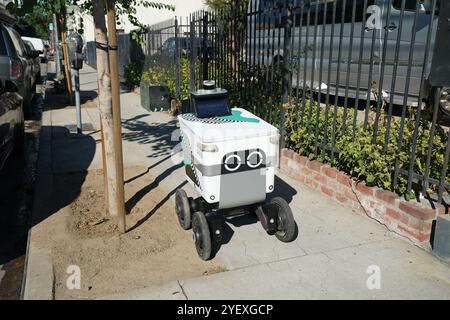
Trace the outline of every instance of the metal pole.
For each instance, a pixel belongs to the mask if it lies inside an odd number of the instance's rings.
[[[61,72],[61,68],[60,63],[61,63],[60,59],[59,50],[59,42],[58,31],[58,27],[56,15],[57,14],[53,14],[53,22],[54,42],[54,47],[55,53],[54,51],[55,62],[55,66],[56,78]]]
[[[126,219],[125,212],[124,189],[123,166],[122,141],[121,121],[120,102],[120,88],[118,68],[118,58],[116,30],[115,0],[107,0],[108,39],[109,47],[108,51],[110,63],[111,89],[112,97],[113,119],[113,124],[114,128],[113,137],[115,152],[115,160],[116,164],[115,168],[117,177],[116,182],[117,198],[116,198],[118,213],[117,221],[118,223],[119,232],[124,233],[126,232]]]
[[[80,86],[79,75],[79,71],[77,68],[75,71],[75,96],[76,110],[77,128],[77,132],[78,134],[82,134],[82,123],[81,114],[80,95]]]

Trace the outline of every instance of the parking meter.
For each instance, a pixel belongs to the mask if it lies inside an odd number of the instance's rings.
[[[82,69],[83,65],[83,40],[80,34],[76,33],[72,33],[68,36],[67,41],[67,43],[70,63],[71,67],[76,70]]]

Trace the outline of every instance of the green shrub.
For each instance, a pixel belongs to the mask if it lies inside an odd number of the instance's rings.
[[[398,146],[401,129],[401,124],[399,119],[392,117],[390,123],[390,133],[386,148],[385,138],[388,122],[388,118],[383,114],[379,117],[377,134],[374,139],[375,113],[371,111],[369,115],[369,121],[366,128],[360,123],[356,123],[354,136],[352,131],[354,110],[348,109],[345,118],[343,108],[330,106],[328,112],[323,104],[319,108],[315,102],[310,104],[308,100],[302,113],[301,104],[297,113],[293,104],[286,105],[286,126],[288,143],[292,149],[302,155],[336,167],[352,176],[364,181],[369,185],[391,190],[403,195],[408,199],[414,196],[407,193],[407,177],[399,173],[396,187],[393,182],[396,160],[400,170],[408,170],[411,156],[415,119],[411,118],[405,120],[403,132],[403,143],[400,150]],[[426,120],[421,120],[417,140],[416,156],[414,167],[414,173],[424,174],[425,167],[430,137],[430,123]],[[439,179],[444,160],[447,138],[443,129],[438,126],[433,141],[430,174],[431,178]],[[338,152],[332,159],[329,148],[323,149],[323,145],[331,147],[334,126],[335,146]],[[447,177],[447,181],[450,182],[450,173]]]
[[[124,70],[124,74],[125,80],[127,84],[132,86],[137,85],[139,85],[142,75],[142,64],[140,63],[134,62],[130,62],[125,65]]]

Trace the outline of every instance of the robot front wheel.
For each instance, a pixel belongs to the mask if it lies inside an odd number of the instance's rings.
[[[276,197],[271,199],[270,204],[276,210],[277,214],[277,225],[275,235],[277,239],[283,242],[290,242],[295,240],[297,231],[297,226],[295,221],[293,215],[292,211],[287,201],[280,197]]]
[[[205,261],[211,259],[212,245],[211,236],[209,227],[207,219],[203,212],[198,211],[193,214],[192,220],[193,238],[197,252],[200,258]]]

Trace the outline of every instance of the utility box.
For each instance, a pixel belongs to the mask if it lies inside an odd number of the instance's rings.
[[[435,231],[433,245],[433,252],[440,257],[450,259],[450,215],[443,216],[437,216]]]
[[[83,65],[84,56],[83,55],[83,40],[80,34],[76,33],[72,33],[68,36],[67,40],[67,44],[69,57],[71,68],[75,69],[76,70],[82,69]]]

